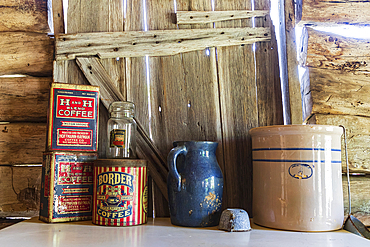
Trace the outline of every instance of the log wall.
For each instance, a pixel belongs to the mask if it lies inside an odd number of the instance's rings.
[[[339,24],[348,24],[352,26],[362,27],[370,25],[370,20],[365,12],[369,11],[369,4],[361,1],[353,2],[346,1],[342,2],[334,1],[303,1],[302,10],[302,23],[311,23],[304,30],[302,37],[300,61],[308,70],[303,78],[301,85],[304,111],[307,124],[342,125],[346,128],[347,136],[349,165],[350,173],[363,174],[359,177],[351,176],[353,181],[352,194],[352,212],[366,224],[370,226],[370,197],[368,191],[370,180],[366,174],[370,174],[370,167],[368,163],[370,156],[369,152],[370,144],[369,140],[370,134],[370,92],[369,69],[370,59],[369,47],[370,39],[358,39],[331,33],[327,31],[318,31],[317,26],[330,26],[336,29]],[[344,152],[342,152],[342,171],[346,173],[346,166]]]
[[[31,216],[38,215],[41,175],[42,153],[45,149],[46,129],[46,119],[48,103],[48,96],[49,86],[52,81],[52,64],[54,53],[54,40],[48,36],[49,28],[48,23],[47,0],[1,0],[0,13],[0,75],[5,77],[0,77],[0,217],[13,216]],[[24,75],[21,77],[14,77],[14,75]]]

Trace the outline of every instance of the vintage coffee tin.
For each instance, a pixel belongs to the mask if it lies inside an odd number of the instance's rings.
[[[58,83],[52,83],[50,91],[50,96],[48,120],[48,132],[47,151],[69,151],[96,152],[98,148],[97,138],[98,136],[98,131],[99,87],[95,86]]]
[[[94,182],[93,217],[92,221],[94,224],[108,226],[131,226],[147,223],[148,198],[147,177],[147,161],[136,159],[99,159],[94,162]]]
[[[40,220],[47,222],[62,222],[84,220],[89,220],[92,216],[93,179],[93,161],[97,159],[97,153],[47,152],[43,154],[42,182],[40,202]]]

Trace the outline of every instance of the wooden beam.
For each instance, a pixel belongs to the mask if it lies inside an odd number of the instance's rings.
[[[370,174],[370,165],[368,161],[370,158],[370,154],[368,150],[370,149],[370,117],[365,117],[346,115],[314,114],[306,121],[310,124],[333,125],[335,126],[342,125],[346,128],[347,136],[348,154],[350,173],[361,173]],[[342,171],[346,172],[345,160],[344,151],[342,151]],[[342,150],[344,150],[344,144],[342,141]]]
[[[47,112],[49,97],[48,99],[50,85],[52,81],[51,77],[15,77],[11,78],[0,78],[0,122],[17,122],[21,121],[28,122],[46,122],[47,118]]]
[[[307,57],[306,64],[307,66],[325,69],[330,69],[346,71],[361,71],[370,72],[370,44],[368,40],[364,39],[359,39],[346,37],[339,35],[326,32],[320,31],[307,27],[308,37]]]
[[[46,33],[50,32],[48,24],[48,15],[47,0],[2,0],[0,4],[0,32],[16,31],[31,32]]]
[[[210,47],[229,46],[246,44],[250,44],[257,42],[270,40],[270,28],[212,28],[208,29],[192,29],[170,30],[137,31],[133,31],[106,33],[86,33],[59,35],[56,39],[56,60],[74,59],[77,56],[86,56],[97,55],[101,58],[132,57],[147,56],[158,56],[173,55],[186,52],[205,49]]]
[[[370,117],[370,91],[369,74],[365,72],[360,72],[336,71],[325,69],[309,68],[310,82],[310,89],[309,93],[311,94],[312,102],[312,113],[333,114],[364,116]]]
[[[332,0],[303,0],[302,3],[302,21],[307,23],[308,22],[326,22],[348,24],[348,23],[361,24],[370,24],[370,5],[368,0],[346,0],[342,1]]]
[[[257,10],[253,11],[247,10],[236,10],[234,11],[177,11],[176,16],[177,24],[201,24],[215,22],[232,20],[245,19],[255,17],[263,17],[269,14],[269,10]]]
[[[45,150],[46,136],[46,123],[14,123],[0,124],[0,165],[29,164],[42,164],[42,154]]]
[[[50,76],[52,73],[52,68],[54,49],[54,40],[49,37],[45,34],[20,32],[0,32],[0,75],[23,74],[37,76]]]
[[[64,20],[63,4],[63,0],[53,0],[52,2],[53,18],[53,22],[54,34],[63,34],[65,33]]]
[[[297,49],[297,42],[295,34],[296,22],[296,16],[295,5],[294,1],[290,0],[284,0],[285,18],[285,31],[286,41],[285,45],[286,49],[286,65],[288,69],[288,78],[290,109],[290,124],[300,124],[303,122],[302,107],[302,101],[300,85],[298,70]]]
[[[38,216],[39,212],[41,182],[42,171],[41,173],[42,167],[40,163],[40,166],[34,166],[30,167],[24,166],[0,166],[0,213],[0,217],[31,217]]]
[[[115,101],[126,101],[113,83],[111,78],[100,63],[98,58],[90,57],[77,57],[77,63],[92,86],[93,85],[100,86],[101,99],[105,107],[108,108],[111,103]],[[139,157],[147,160],[148,162],[150,174],[161,191],[164,197],[168,200],[166,181],[168,172],[165,159],[160,153],[142,127],[139,121],[136,119],[138,127],[138,134],[137,139],[138,153]]]

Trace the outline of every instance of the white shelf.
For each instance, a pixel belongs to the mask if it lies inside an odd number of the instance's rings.
[[[170,224],[169,218],[163,218],[149,219],[147,224],[138,226],[128,227],[107,227],[94,225],[89,221],[47,224],[40,221],[36,218],[33,218],[0,230],[0,247],[16,247],[25,246],[29,247],[60,246],[66,246],[70,247],[77,246],[103,246],[112,247],[117,246],[124,247],[133,246],[137,247],[142,246],[159,246],[163,247],[170,246],[180,247],[207,246],[238,246],[249,247],[261,246],[265,247],[276,246],[282,246],[286,247],[293,246],[312,246],[316,247],[325,246],[333,246],[337,247],[352,246],[361,247],[370,246],[370,241],[356,235],[343,230],[330,232],[320,232],[316,233],[300,232],[295,232],[276,230],[261,227],[252,224],[252,231],[248,232],[228,232],[217,230],[217,227],[205,228],[191,228],[174,226]]]

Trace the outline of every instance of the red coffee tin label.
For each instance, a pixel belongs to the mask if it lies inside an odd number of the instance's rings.
[[[91,147],[92,145],[93,131],[91,130],[84,130],[64,129],[58,129],[57,138],[57,145],[60,146],[80,146],[78,147],[84,146]]]
[[[50,104],[48,126],[48,150],[53,151],[61,150],[64,151],[97,151],[98,121],[99,87],[83,85],[53,83],[50,92]]]
[[[94,197],[93,222],[94,224],[111,226],[129,226],[142,224],[147,222],[147,176],[147,167],[102,167],[96,166],[94,169]]]
[[[64,162],[60,162],[59,165],[58,181],[58,185],[66,185],[85,184],[92,184],[93,182],[93,165],[90,161],[90,163]]]
[[[58,213],[61,214],[68,214],[76,212],[84,213],[85,212],[91,212],[91,202],[92,198],[91,194],[86,196],[62,196],[58,197]]]
[[[97,157],[97,153],[79,153],[49,152],[43,154],[42,184],[41,188],[40,209],[40,219],[47,222],[61,222],[83,220],[89,220],[92,216],[93,179],[93,163]]]
[[[59,118],[63,118],[86,119],[94,119],[96,114],[95,107],[95,98],[87,97],[77,97],[65,95],[57,95],[56,113],[56,117]]]

